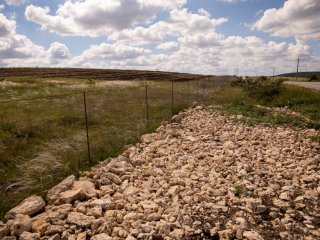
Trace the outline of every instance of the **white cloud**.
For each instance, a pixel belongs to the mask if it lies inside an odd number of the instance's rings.
[[[49,15],[50,9],[47,7],[40,7],[31,5],[26,8],[25,15],[28,20],[40,24],[42,29],[62,35],[66,35],[89,36],[94,37],[104,35],[108,35],[121,30],[129,28],[137,24],[143,24],[150,23],[156,17],[156,13],[161,10],[178,8],[182,6],[186,3],[186,0],[165,0],[157,1],[135,0],[72,0],[74,1],[69,0],[59,6],[55,15]]]
[[[93,45],[88,49],[84,51],[81,55],[74,58],[69,62],[70,66],[88,66],[88,64],[91,66],[98,66],[102,67],[111,66],[115,64],[120,65],[130,60],[137,59],[142,56],[150,54],[152,50],[147,49],[129,46],[114,44],[103,43],[99,45]]]
[[[67,59],[70,57],[70,53],[69,50],[66,45],[58,42],[55,42],[51,44],[48,50],[49,56],[52,62],[55,63],[56,63],[62,60]]]
[[[16,26],[16,21],[14,20],[9,20],[4,14],[0,12],[0,38],[2,37],[6,37],[13,34],[15,30]],[[0,5],[0,11],[4,9],[4,6],[2,5]]]
[[[282,37],[294,37],[301,40],[307,40],[311,39],[320,40],[320,0],[287,0],[282,8],[276,9],[275,8],[266,10],[263,15],[252,27],[253,30],[257,30],[271,33],[273,36]]]
[[[5,0],[5,1],[8,5],[17,6],[21,5],[25,3],[25,0]]]
[[[48,50],[41,46],[35,44],[29,39],[25,36],[16,33],[16,21],[13,19],[8,19],[4,14],[0,13],[0,66],[48,66],[48,64],[61,62],[61,60],[69,56],[69,52],[65,45],[58,43],[53,43]],[[0,9],[3,8],[0,4]],[[54,59],[56,61],[51,61]]]
[[[157,46],[157,49],[172,51],[175,51],[179,49],[179,43],[177,42],[172,41],[170,42],[166,42],[161,44]]]
[[[159,43],[163,41],[167,35],[178,36],[195,35],[212,31],[216,27],[228,21],[226,18],[222,18],[216,19],[210,18],[207,14],[201,15],[194,13],[188,12],[187,9],[175,9],[170,12],[169,20],[164,21],[160,21],[146,28],[142,27],[137,27],[133,29],[126,29],[122,31],[114,33],[110,37],[111,40],[118,41],[125,44],[129,44],[142,45],[148,43]]]
[[[298,54],[305,64],[312,62],[314,58],[311,48],[307,45],[300,43],[287,43],[265,42],[260,38],[253,36],[246,37],[234,36],[226,37],[214,32],[202,35],[197,35],[182,36],[176,41],[164,42],[155,48],[169,50],[163,55],[145,48],[122,45],[116,43],[112,44],[106,43],[92,46],[81,55],[68,61],[69,66],[84,67],[111,68],[134,69],[141,69],[154,70],[158,68],[164,71],[186,72],[214,74],[234,74],[234,69],[239,68],[240,75],[261,74],[272,74],[272,68],[276,66],[276,73],[281,73],[294,71]],[[310,64],[309,69],[317,67]]]

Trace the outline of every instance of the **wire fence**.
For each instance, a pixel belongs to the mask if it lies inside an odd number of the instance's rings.
[[[205,78],[191,81],[141,81],[129,86],[118,88],[106,88],[102,90],[90,91],[78,91],[70,93],[10,100],[0,101],[0,219],[7,210],[20,201],[31,194],[45,194],[46,190],[70,174],[79,175],[80,170],[85,170],[103,160],[109,157],[113,157],[120,153],[124,148],[139,141],[141,135],[155,130],[163,121],[168,120],[175,114],[189,106],[194,102],[205,103],[210,100],[210,95],[226,82],[222,79]]]

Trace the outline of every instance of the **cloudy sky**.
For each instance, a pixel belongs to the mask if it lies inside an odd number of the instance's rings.
[[[271,75],[274,67],[277,73],[292,72],[295,68],[297,57],[301,57],[301,71],[320,70],[320,0],[314,0],[120,0],[0,0],[0,66],[5,67],[9,66],[13,67],[28,66],[117,68],[118,69],[141,69],[212,74],[233,74],[238,67],[240,75]]]

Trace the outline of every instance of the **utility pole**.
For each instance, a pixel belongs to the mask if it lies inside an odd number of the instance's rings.
[[[273,67],[273,79],[275,75],[275,67]]]
[[[296,79],[297,82],[298,78],[299,66],[300,60],[298,55],[297,66]]]

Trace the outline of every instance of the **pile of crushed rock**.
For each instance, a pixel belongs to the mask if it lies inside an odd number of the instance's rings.
[[[6,214],[7,223],[0,222],[0,240],[34,240],[41,239],[56,240],[161,239],[247,239],[251,240],[270,239],[320,239],[320,184],[320,144],[310,139],[315,136],[319,136],[319,132],[309,129],[295,129],[283,127],[249,126],[236,122],[222,114],[198,106],[181,113],[173,118],[171,122],[162,125],[153,133],[142,136],[141,143],[131,147],[118,157],[106,160],[88,172],[84,172],[78,181],[72,175],[50,190],[47,195],[47,203],[40,196],[33,196],[25,200]]]

